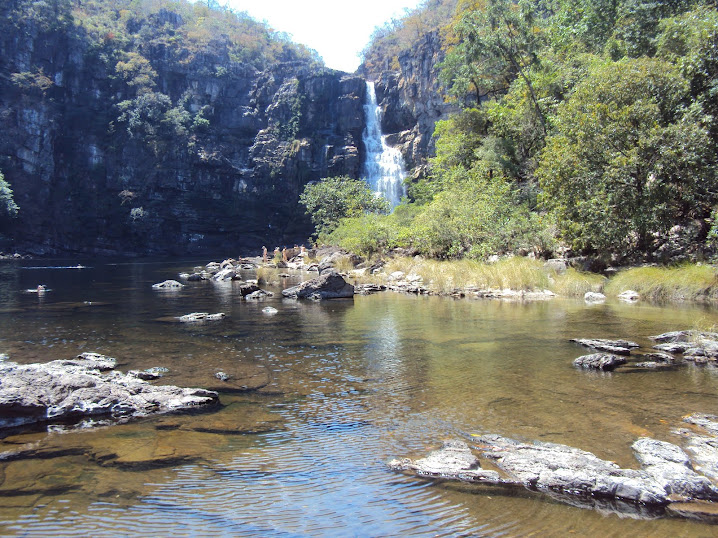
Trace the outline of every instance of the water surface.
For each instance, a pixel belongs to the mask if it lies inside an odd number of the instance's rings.
[[[571,361],[585,351],[567,340],[574,337],[628,338],[650,347],[649,334],[718,323],[718,312],[703,307],[613,303],[589,306],[574,300],[524,303],[414,296],[388,293],[320,303],[283,300],[279,296],[257,303],[240,301],[237,283],[193,282],[179,292],[151,290],[151,285],[192,267],[193,261],[82,262],[84,269],[58,268],[74,262],[6,262],[0,266],[0,352],[19,362],[47,361],[92,351],[118,358],[120,371],[160,366],[170,369],[161,382],[221,390],[222,408],[209,413],[165,416],[85,431],[40,431],[6,436],[0,443],[0,452],[26,450],[32,457],[0,462],[0,529],[3,535],[117,536],[135,534],[187,536],[503,536],[531,535],[622,536],[714,536],[716,528],[679,519],[640,520],[573,507],[530,492],[414,479],[387,470],[386,462],[395,457],[421,457],[447,439],[485,433],[570,444],[626,466],[636,466],[629,447],[641,435],[679,443],[673,432],[687,413],[718,413],[718,370],[691,366],[669,371],[582,372],[571,367]],[[224,321],[182,325],[174,318],[195,311],[226,312]],[[25,292],[42,283],[52,290],[41,295]],[[231,377],[222,383],[214,375],[221,370]],[[271,317],[261,311],[268,305],[279,311]],[[302,276],[281,280],[286,287]]]

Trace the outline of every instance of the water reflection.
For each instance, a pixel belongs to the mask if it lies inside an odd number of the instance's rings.
[[[283,299],[280,295],[258,302],[240,301],[236,284],[193,283],[172,294],[154,292],[150,285],[175,276],[193,262],[94,264],[86,270],[20,270],[18,264],[0,266],[0,294],[13,311],[0,311],[0,351],[22,362],[44,361],[93,350],[119,358],[120,369],[169,368],[162,382],[221,390],[222,408],[213,413],[162,417],[97,430],[60,434],[39,431],[7,436],[0,442],[0,452],[26,452],[0,462],[0,526],[5,534],[115,535],[119,534],[336,536],[441,535],[706,535],[706,527],[681,520],[629,521],[566,505],[533,494],[410,479],[387,471],[385,461],[396,456],[422,456],[446,438],[491,432],[519,438],[555,441],[583,448],[625,466],[635,465],[628,447],[638,436],[647,435],[670,441],[683,414],[718,410],[717,370],[689,366],[671,371],[594,374],[573,369],[570,362],[584,350],[567,341],[576,337],[623,337],[647,345],[646,335],[692,326],[699,317],[710,323],[718,322],[715,311],[686,306],[668,309],[610,302],[589,308],[581,302],[559,300],[529,304],[384,294],[318,303]],[[194,311],[225,312],[228,318],[212,323],[186,324],[166,321]],[[20,293],[40,278],[56,290],[42,302]],[[261,313],[267,305],[278,309],[273,317]],[[230,374],[227,382],[215,378],[217,370]]]

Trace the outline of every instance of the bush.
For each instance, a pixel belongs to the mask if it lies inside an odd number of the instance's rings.
[[[325,178],[318,182],[306,185],[299,199],[300,203],[305,206],[318,234],[330,234],[337,226],[342,218],[354,218],[369,213],[381,214],[389,212],[389,204],[387,199],[376,197],[365,182],[344,176]]]

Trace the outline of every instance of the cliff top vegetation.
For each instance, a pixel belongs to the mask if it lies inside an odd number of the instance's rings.
[[[456,101],[462,111],[436,125],[437,149],[428,177],[410,183],[407,203],[390,216],[370,215],[343,221],[328,239],[369,253],[400,247],[438,258],[482,258],[494,253],[529,252],[547,256],[566,249],[603,258],[609,262],[645,259],[665,261],[714,255],[716,246],[718,205],[718,17],[715,0],[460,0],[456,2],[429,2],[379,31],[365,54],[367,72],[399,68],[394,59],[422,33],[441,26],[445,59],[438,67],[445,99]]]

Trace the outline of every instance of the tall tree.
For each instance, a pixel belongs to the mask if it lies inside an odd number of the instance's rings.
[[[527,0],[476,0],[468,3],[454,27],[456,43],[451,49],[442,65],[441,77],[451,94],[462,99],[469,93],[473,92],[479,105],[485,96],[505,91],[517,76],[524,80],[544,131],[546,130],[545,118],[529,75],[529,68],[538,61],[538,53],[544,42],[544,36],[535,11],[535,3]]]

